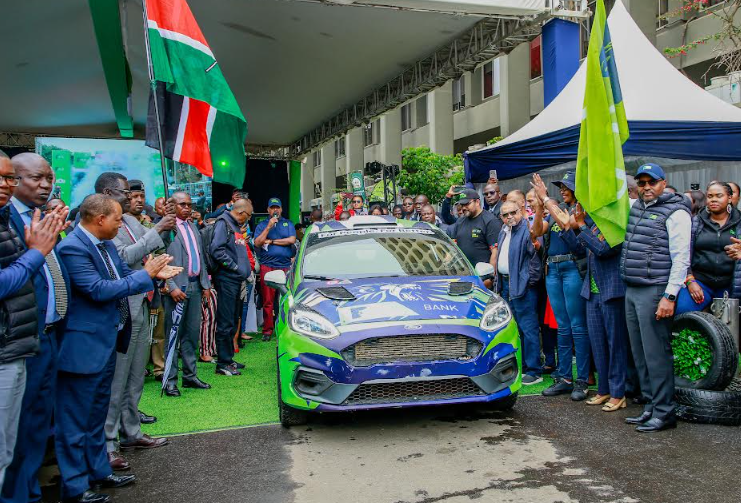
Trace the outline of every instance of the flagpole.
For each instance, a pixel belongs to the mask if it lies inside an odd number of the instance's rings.
[[[164,195],[166,202],[169,198],[169,193],[166,166],[166,161],[162,135],[161,120],[157,93],[151,54],[150,41],[148,31],[148,18],[146,0],[142,0],[144,28],[145,48],[147,59],[148,72],[150,84],[150,88],[153,95],[158,144],[160,152],[161,168],[164,186]]]

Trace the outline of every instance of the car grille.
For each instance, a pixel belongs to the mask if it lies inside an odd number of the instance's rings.
[[[477,356],[482,348],[482,344],[477,340],[458,334],[421,334],[417,335],[411,335],[371,338],[359,342],[342,351],[343,358],[352,365],[360,367],[383,363],[404,362],[418,362],[448,360],[469,360]]]
[[[483,395],[482,390],[469,378],[452,378],[446,379],[366,384],[362,384],[345,400],[344,405],[356,405],[380,403],[409,402],[458,398]]]

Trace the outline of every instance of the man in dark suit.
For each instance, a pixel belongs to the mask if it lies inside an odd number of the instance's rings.
[[[57,329],[67,310],[69,294],[68,287],[69,281],[64,266],[53,250],[45,257],[45,264],[33,277],[38,316],[39,354],[26,360],[27,379],[13,460],[7,471],[0,502],[39,501],[41,496],[37,475],[43,461],[50,431],[54,402],[57,373]],[[45,204],[51,193],[54,183],[54,174],[44,158],[34,153],[21,153],[11,160],[20,182],[10,202],[10,218],[11,224],[24,249],[28,249],[24,234],[24,228],[31,225],[34,212]],[[50,214],[56,214],[64,221],[69,210],[62,208]]]
[[[173,257],[172,265],[183,268],[181,273],[167,281],[168,296],[164,297],[165,309],[165,338],[169,337],[172,326],[172,313],[179,301],[184,303],[182,316],[177,335],[183,364],[183,375],[182,384],[183,388],[209,389],[211,386],[198,378],[196,365],[202,315],[201,310],[202,299],[209,299],[211,284],[209,279],[205,261],[205,250],[199,232],[194,223],[190,221],[192,213],[192,203],[190,195],[184,192],[174,192],[171,199],[174,203],[176,220],[175,237],[166,252]],[[166,382],[165,395],[173,397],[181,396],[177,386],[178,372],[178,357],[174,354],[172,365]]]
[[[126,352],[130,339],[131,319],[127,297],[153,289],[153,278],[167,279],[180,271],[166,265],[172,259],[165,254],[149,260],[142,270],[132,271],[119,257],[112,239],[116,237],[122,221],[121,205],[104,194],[94,194],[86,198],[80,207],[80,224],[59,244],[57,253],[69,272],[72,289],[71,299],[59,346],[57,397],[55,413],[56,429],[56,451],[61,477],[62,501],[101,503],[109,501],[109,496],[90,491],[91,487],[120,487],[134,482],[134,475],[120,476],[114,474],[108,461],[104,428],[110,400],[111,387],[116,361],[116,351]]]

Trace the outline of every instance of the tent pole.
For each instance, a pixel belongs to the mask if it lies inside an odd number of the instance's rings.
[[[166,202],[169,198],[169,193],[166,166],[166,161],[163,143],[162,133],[161,118],[159,108],[158,98],[156,90],[156,81],[154,75],[151,53],[150,41],[148,31],[147,0],[142,0],[145,44],[145,50],[147,58],[148,73],[150,82],[150,90],[153,96],[157,132],[157,136],[160,153],[161,169],[164,186],[164,195]]]

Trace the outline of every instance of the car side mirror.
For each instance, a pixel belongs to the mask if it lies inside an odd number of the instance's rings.
[[[476,274],[483,280],[492,279],[494,278],[495,272],[494,266],[489,263],[478,262],[475,267]]]
[[[287,280],[286,273],[282,270],[274,270],[265,274],[264,279],[266,285],[279,291],[284,296],[288,291],[286,286]]]

